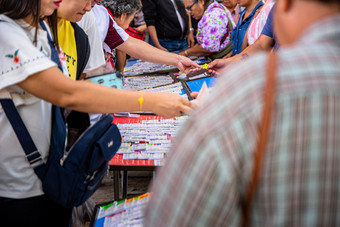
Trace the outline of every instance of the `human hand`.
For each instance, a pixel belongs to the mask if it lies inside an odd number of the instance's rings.
[[[155,45],[155,47],[164,51],[168,52],[168,50],[159,44],[160,45]]]
[[[217,59],[208,64],[208,72],[210,73],[214,73],[218,75],[219,70],[220,71],[228,65],[228,63],[227,59]]]
[[[191,97],[196,98],[197,98],[197,97],[199,93],[200,92],[191,92],[190,95]]]
[[[185,56],[185,51],[181,51],[183,52],[179,52],[179,55]]]
[[[145,101],[152,105],[152,109],[151,109],[155,114],[165,118],[169,118],[177,116],[180,116],[184,114],[189,114],[192,110],[194,104],[193,104],[187,100],[176,94],[170,93],[150,93],[150,92],[145,94]]]
[[[135,30],[139,31],[140,32],[144,32],[147,28],[146,24],[142,25],[141,25],[135,28]]]
[[[187,74],[191,71],[198,68],[199,70],[200,66],[199,65],[188,58],[183,56],[178,55],[178,60],[176,65],[178,69],[186,74]]]
[[[188,46],[189,48],[194,46],[195,45],[195,41],[194,37],[193,32],[189,32],[188,37],[187,35],[187,40]]]

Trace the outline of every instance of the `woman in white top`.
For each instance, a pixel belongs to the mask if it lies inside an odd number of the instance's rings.
[[[138,100],[141,96],[141,92],[120,90],[82,81],[74,81],[64,75],[50,59],[51,51],[47,38],[48,33],[39,27],[39,20],[52,14],[59,5],[60,0],[0,0],[0,98],[8,97],[12,98],[21,117],[42,156],[45,160],[48,155],[51,129],[51,103],[63,107],[85,112],[97,112],[106,113],[141,110]],[[25,155],[11,126],[1,107],[0,108],[0,217],[1,223],[7,223],[11,226],[69,226],[72,209],[66,209],[59,206],[44,196],[40,181],[27,161]],[[166,117],[178,116],[191,110],[191,104],[177,95],[172,94],[144,92],[142,109],[146,111],[152,111],[161,116]],[[51,29],[55,31],[55,26],[50,23]]]

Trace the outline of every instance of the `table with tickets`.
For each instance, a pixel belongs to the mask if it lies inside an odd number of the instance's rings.
[[[170,150],[171,142],[180,128],[185,122],[188,117],[186,116],[168,119],[164,119],[155,115],[135,114],[126,113],[119,115],[115,114],[114,122],[118,127],[122,135],[122,144],[118,152],[109,163],[110,168],[114,173],[114,199],[119,200],[127,197],[127,189],[128,171],[153,171],[159,166],[163,165]],[[126,75],[133,75],[125,77],[124,82],[123,89],[132,90],[140,90],[154,92],[168,92],[180,95],[186,99],[191,100],[190,92],[199,91],[204,81],[209,87],[212,86],[215,78],[207,75],[200,75],[196,78],[192,78],[188,81],[182,80],[178,74],[168,73],[168,75],[146,75],[147,72],[165,70],[170,66],[160,66],[156,64],[136,61],[132,64],[128,64]],[[119,179],[120,171],[123,171],[122,180],[122,198],[119,197]],[[144,75],[134,75],[137,72]]]
[[[126,199],[105,204],[96,206],[95,213],[93,220],[91,224],[92,227],[104,227],[125,226],[133,226],[137,227],[138,226],[143,227],[144,211],[146,206],[151,196],[150,192],[145,194],[128,199]]]
[[[164,119],[154,115],[141,115],[137,117],[115,117],[114,122],[118,127],[122,135],[122,144],[118,152],[109,163],[110,169],[114,171],[114,196],[115,200],[119,200],[119,172],[123,170],[123,181],[122,190],[123,198],[127,198],[127,171],[154,171],[156,167],[164,165],[165,160],[170,148],[172,139],[176,136],[176,134],[187,118],[187,116],[178,117],[169,119]]]

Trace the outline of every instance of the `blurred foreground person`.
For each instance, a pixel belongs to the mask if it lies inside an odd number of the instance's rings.
[[[322,1],[278,0],[275,7],[274,26],[280,46],[277,56],[275,95],[261,170],[250,210],[250,226],[340,226],[340,164],[340,38],[340,1],[336,0]],[[161,169],[151,189],[154,193],[147,207],[144,226],[239,226],[242,221],[241,204],[245,197],[253,173],[254,155],[259,136],[259,126],[262,122],[262,111],[264,103],[264,89],[266,85],[267,63],[269,59],[267,53],[260,53],[231,68],[221,77],[213,94],[204,101],[182,129],[166,163]]]

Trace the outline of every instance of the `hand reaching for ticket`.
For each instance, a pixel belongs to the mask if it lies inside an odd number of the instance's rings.
[[[144,97],[144,98],[146,109],[150,109],[148,108],[149,106],[153,113],[162,117],[169,118],[177,116],[180,116],[184,114],[188,114],[191,112],[194,105],[190,102],[187,100],[176,94],[170,93],[161,93],[145,92]]]
[[[187,74],[191,71],[195,69],[199,69],[200,67],[199,65],[188,58],[183,56],[178,55],[178,60],[176,65],[178,69],[186,74]]]
[[[241,60],[239,59],[241,58],[237,57],[238,55],[232,58],[222,59],[217,59],[208,64],[208,72],[213,73],[214,73],[218,76],[222,74],[227,67]]]
[[[200,105],[200,104],[202,101],[202,99],[207,97],[208,95],[209,97],[209,89],[206,83],[207,82],[204,82],[199,92],[192,92],[190,95],[195,98],[195,99],[190,102],[194,103],[196,105]]]

